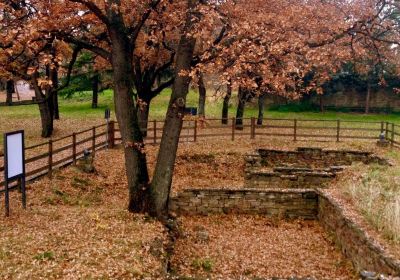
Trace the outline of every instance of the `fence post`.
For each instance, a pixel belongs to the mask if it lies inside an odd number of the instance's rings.
[[[199,121],[195,120],[194,125],[194,142],[198,141],[197,140],[197,134],[198,122]]]
[[[381,125],[381,133],[385,132],[384,131],[384,123],[382,120]]]
[[[108,144],[108,148],[114,148],[115,144],[115,123],[114,121],[110,121],[109,124],[108,135],[108,139],[109,143]]]
[[[236,140],[235,139],[235,126],[236,118],[232,118],[232,141]]]
[[[293,139],[296,143],[297,139],[297,119],[294,119],[294,137]]]
[[[49,169],[48,174],[50,178],[52,177],[53,163],[53,143],[51,139],[50,139],[48,143],[48,153],[49,157],[48,158],[48,163]]]
[[[337,142],[341,141],[340,140],[340,120],[337,120],[337,135],[336,139],[337,137]]]
[[[389,136],[388,134],[389,132],[389,122],[386,122],[385,138],[387,140]]]
[[[391,133],[391,147],[395,146],[394,145],[395,128],[395,124],[393,123],[392,122]]]
[[[97,127],[93,126],[92,131],[92,153],[93,157],[95,156],[96,142],[96,128]]]
[[[250,136],[251,134],[251,139],[255,139],[255,130],[256,124],[255,126],[256,122],[256,120],[253,116],[251,119],[251,129]]]
[[[72,150],[73,164],[76,165],[76,133],[73,133],[72,136]]]
[[[153,143],[156,144],[157,142],[157,121],[155,120],[153,120]]]

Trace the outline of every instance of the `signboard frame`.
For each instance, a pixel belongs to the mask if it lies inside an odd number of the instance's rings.
[[[26,209],[26,186],[25,153],[25,145],[24,130],[19,130],[11,132],[4,134],[4,168],[5,190],[5,212],[6,216],[9,216],[9,211],[10,207],[9,202],[9,184],[13,181],[17,180],[17,184],[22,195],[22,204],[24,209]],[[8,149],[11,143],[9,143],[9,136],[21,135],[21,142],[20,147],[18,147],[21,151],[20,150],[21,157],[20,161],[21,161],[19,165],[21,165],[20,169],[23,169],[19,172],[18,172],[12,176],[9,176],[10,162],[10,157],[13,155],[10,155]]]

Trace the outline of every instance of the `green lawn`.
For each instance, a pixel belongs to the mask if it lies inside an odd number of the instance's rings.
[[[100,94],[99,99],[99,108],[95,109],[91,109],[91,92],[84,92],[76,94],[73,98],[67,99],[60,97],[60,109],[61,119],[58,123],[61,128],[63,121],[72,122],[79,123],[79,129],[83,129],[95,123],[99,123],[103,122],[104,112],[105,108],[109,107],[113,110],[114,106],[113,101],[113,94],[112,90],[108,90]],[[314,112],[288,112],[272,111],[270,110],[265,112],[265,118],[286,118],[309,119],[322,119],[333,120],[338,119],[347,120],[370,121],[389,121],[400,125],[400,114],[368,114],[342,113],[329,111],[324,113]],[[27,106],[22,106],[0,107],[1,120],[0,125],[0,144],[2,141],[2,134],[7,131],[28,127],[32,130],[40,130],[39,125],[39,113],[37,105],[29,105]],[[152,101],[150,112],[150,119],[162,120],[164,118],[168,104],[171,90],[167,89]],[[208,118],[221,118],[222,99],[212,102],[208,101],[206,105],[206,114]],[[245,117],[257,117],[258,111],[256,104],[249,104],[245,111]],[[191,91],[188,97],[187,106],[197,107],[198,94],[194,91]],[[234,117],[236,112],[236,97],[233,96],[229,110],[229,117]],[[30,120],[35,122],[33,125]]]
[[[110,89],[99,95],[99,106],[96,110],[91,108],[91,92],[85,92],[77,94],[72,98],[65,99],[60,97],[60,113],[62,117],[73,118],[79,118],[102,119],[104,111],[107,107],[114,108],[112,92]],[[375,114],[345,113],[329,111],[323,113],[317,112],[288,112],[272,110],[268,110],[264,113],[266,118],[286,118],[309,119],[322,119],[333,120],[337,119],[348,120],[375,121],[385,121],[394,122],[400,124],[400,114],[396,113],[392,114]],[[0,112],[3,120],[10,118],[24,119],[39,116],[37,105],[29,105],[25,106],[0,107]],[[151,105],[150,119],[162,120],[164,118],[168,104],[171,91],[172,90],[168,89],[154,99]],[[208,101],[206,105],[206,114],[208,118],[221,118],[222,100],[218,100],[214,102]],[[245,117],[257,117],[258,111],[256,104],[249,104],[245,111]],[[187,106],[193,107],[197,107],[197,92],[191,91],[188,97]],[[236,113],[236,97],[232,97],[231,104],[229,110],[230,117],[234,117]]]
[[[344,113],[329,111],[323,113],[317,112],[284,112],[267,110],[264,114],[265,118],[286,118],[309,119],[321,119],[334,120],[338,119],[345,120],[370,121],[386,121],[400,124],[400,114],[368,114],[368,115],[356,113]],[[166,108],[169,102],[170,90],[165,91],[152,102],[151,107],[151,119],[161,119],[165,116]],[[208,118],[221,118],[222,104],[222,99],[215,102],[208,102],[206,105],[206,114]],[[258,117],[258,109],[256,104],[250,104],[245,111],[245,117]],[[197,107],[198,101],[198,96],[196,92],[191,91],[188,97],[187,106],[193,107]],[[236,114],[236,97],[234,96],[231,100],[231,104],[229,110],[229,116],[233,118]]]

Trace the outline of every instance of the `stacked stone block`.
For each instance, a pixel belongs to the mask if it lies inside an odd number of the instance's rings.
[[[230,213],[243,214],[259,214],[291,219],[293,218],[316,219],[317,215],[318,198],[315,192],[307,190],[260,190],[248,189],[236,190],[205,189],[201,190],[186,190],[180,193],[175,197],[171,198],[170,205],[170,211],[180,215],[201,215]]]
[[[351,260],[358,271],[364,270],[375,271],[389,275],[400,276],[400,261],[393,256],[386,252],[384,247],[380,245],[370,236],[356,223],[345,215],[340,205],[327,195],[322,192],[319,192],[318,215],[318,220],[325,230],[333,235],[336,242],[341,248],[343,254]],[[371,278],[374,279],[390,279],[388,278]]]
[[[364,152],[343,150],[323,150],[319,148],[299,148],[295,151],[268,150],[260,149],[255,152],[247,154],[245,157],[246,164],[245,171],[245,186],[248,188],[258,188],[262,187],[269,188],[321,188],[326,187],[331,180],[335,178],[337,173],[343,170],[343,166],[351,165],[354,162],[362,162],[366,164],[376,163],[377,164],[389,164],[386,160],[377,157],[368,152]]]

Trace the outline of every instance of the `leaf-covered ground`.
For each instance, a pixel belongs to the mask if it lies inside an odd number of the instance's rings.
[[[25,212],[20,208],[19,193],[13,192],[11,198],[12,216],[7,219],[0,215],[0,279],[72,279],[76,278],[93,279],[132,279],[139,278],[158,279],[163,271],[165,253],[162,248],[167,236],[164,228],[161,224],[142,215],[134,215],[127,212],[127,191],[122,148],[98,152],[95,161],[97,173],[89,175],[82,173],[71,167],[55,172],[52,180],[44,178],[28,186],[28,208]],[[182,143],[179,148],[173,183],[173,194],[185,188],[241,188],[243,184],[244,154],[257,148],[293,149],[299,146],[318,146],[328,148],[345,148],[375,150],[369,143],[353,143],[341,144],[317,142],[287,142],[275,139],[263,139],[251,140],[247,137],[234,142],[227,139],[200,141],[196,143]],[[329,271],[341,276],[350,273],[343,264],[343,260],[332,247],[316,223],[283,223],[278,226],[267,226],[269,220],[259,217],[250,218],[246,217],[228,217],[206,218],[201,223],[210,228],[210,234],[224,236],[223,228],[238,225],[237,238],[232,241],[226,240],[232,251],[242,250],[251,244],[250,239],[268,246],[271,237],[275,235],[276,254],[280,255],[279,248],[286,248],[285,251],[298,246],[293,236],[310,237],[309,249],[300,247],[310,255],[283,254],[281,262],[287,261],[290,273],[295,273],[294,267],[299,267],[299,275],[307,275],[305,268],[311,260],[315,260],[315,275],[324,275],[322,271],[329,267]],[[248,264],[242,267],[257,276],[258,267],[260,274],[276,273],[272,270],[279,262],[268,266],[261,262],[268,254],[268,247],[261,251],[254,245],[254,254],[260,254],[260,260],[253,261],[250,253],[243,254],[241,259],[225,258],[218,242],[207,245],[215,263],[203,263],[201,259],[194,263],[195,267],[211,266],[215,268],[215,273],[239,273],[238,263]],[[194,244],[176,251],[175,262],[189,264],[180,268],[185,273],[193,269],[192,260],[178,258],[192,251]],[[150,173],[153,171],[158,147],[148,145],[147,150]],[[184,219],[189,232],[193,226],[201,220]],[[321,255],[330,257],[318,264],[317,260]],[[226,269],[214,266],[220,262],[220,255]],[[0,199],[0,209],[4,209],[4,199]],[[315,248],[313,244],[322,244],[320,248]],[[180,242],[189,242],[191,239],[184,239]],[[234,240],[238,242],[238,248],[234,246]],[[225,235],[225,239],[229,239],[230,235]],[[223,240],[214,237],[214,241]],[[292,245],[285,247],[285,242]],[[249,236],[248,240],[242,236]]]
[[[249,140],[247,136],[234,141],[234,142],[227,138],[218,140],[212,139],[203,140],[198,143],[182,143],[179,148],[176,163],[175,175],[173,179],[173,193],[177,192],[183,189],[192,188],[242,188],[244,184],[244,155],[259,148],[285,150],[294,150],[298,147],[319,147],[327,149],[347,149],[374,152],[385,157],[387,151],[378,149],[373,144],[366,142],[344,142],[338,143],[334,142],[286,141],[279,139],[257,137],[257,140]],[[154,147],[150,147],[150,163],[154,163]]]
[[[201,277],[212,279],[247,279],[279,277],[286,278],[293,276],[301,278],[310,277],[314,279],[355,279],[350,263],[344,259],[316,221],[294,221],[290,222],[273,220],[259,216],[223,215],[221,216],[199,217],[187,217],[181,218],[183,236],[177,241],[172,262],[173,271],[178,275],[197,279]]]
[[[55,173],[52,180],[44,178],[30,185],[28,191],[28,208],[26,212],[20,208],[19,193],[13,192],[11,198],[11,217],[7,219],[0,215],[0,279],[158,279],[165,270],[163,244],[166,239],[166,232],[161,224],[145,216],[129,214],[126,208],[127,191],[121,157],[109,158],[113,154],[120,154],[120,151],[105,151],[98,154],[96,165],[98,174],[91,175],[83,174],[72,166]],[[1,199],[0,208],[3,210],[5,200]]]

